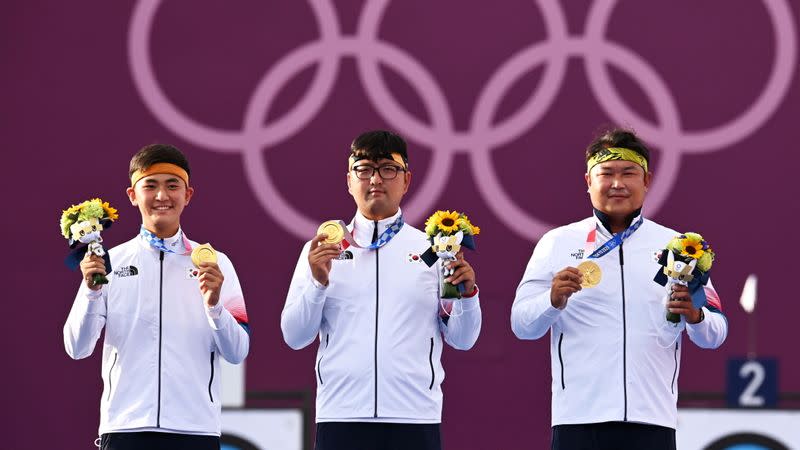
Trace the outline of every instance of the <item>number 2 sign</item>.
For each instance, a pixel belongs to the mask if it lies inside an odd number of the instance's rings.
[[[728,361],[727,368],[727,403],[729,407],[746,408],[773,408],[777,406],[778,393],[777,370],[778,365],[776,359],[765,359],[733,359]]]

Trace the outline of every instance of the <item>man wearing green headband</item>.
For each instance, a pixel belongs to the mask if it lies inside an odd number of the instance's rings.
[[[618,449],[674,450],[682,333],[684,329],[690,340],[701,348],[717,348],[727,336],[727,321],[721,313],[719,299],[710,282],[704,287],[707,301],[701,308],[693,307],[688,287],[675,286],[668,299],[664,288],[652,279],[662,268],[656,256],[672,238],[680,233],[643,218],[642,207],[653,175],[649,170],[649,150],[635,134],[627,130],[614,129],[598,137],[586,150],[587,171],[585,177],[594,214],[587,219],[549,231],[538,242],[517,291],[511,314],[512,329],[519,339],[539,339],[550,329],[552,382],[552,446],[553,450],[609,448]],[[674,326],[665,319],[665,307],[683,318]]]
[[[405,141],[392,132],[378,130],[361,134],[352,142],[346,184],[358,210],[346,230],[349,237],[340,242],[327,242],[328,235],[320,233],[304,246],[297,264],[281,318],[284,341],[294,349],[301,349],[318,340],[315,368],[317,381],[315,450],[441,450],[440,427],[443,396],[441,385],[445,375],[441,360],[445,342],[455,349],[468,350],[477,340],[481,325],[481,313],[474,271],[461,254],[449,266],[455,270],[448,281],[454,284],[464,283],[465,295],[454,303],[452,311],[443,311],[448,304],[440,304],[440,261],[431,268],[418,256],[431,246],[425,233],[404,222],[400,204],[411,182]]]

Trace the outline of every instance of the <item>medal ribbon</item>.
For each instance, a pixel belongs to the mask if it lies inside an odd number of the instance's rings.
[[[343,240],[347,242],[348,246],[352,246],[356,248],[365,248],[370,250],[377,249],[387,244],[393,237],[397,235],[404,224],[404,220],[402,214],[391,224],[390,224],[378,238],[376,241],[365,247],[358,244],[351,233],[342,221],[338,221],[344,231],[344,236]]]
[[[592,253],[585,257],[586,259],[595,258],[600,258],[621,244],[641,226],[643,222],[643,216],[640,216],[639,220],[634,223],[624,231],[614,234],[611,238],[598,248],[593,251]],[[591,230],[587,236],[587,241],[585,251],[586,255],[594,245],[596,238],[596,227]]]
[[[152,247],[157,250],[167,253],[172,253],[186,255],[191,254],[191,245],[182,230],[180,232],[181,236],[180,237],[184,247],[183,252],[180,253],[170,248],[165,245],[165,240],[156,236],[156,235],[148,230],[142,225],[140,229],[140,236]]]

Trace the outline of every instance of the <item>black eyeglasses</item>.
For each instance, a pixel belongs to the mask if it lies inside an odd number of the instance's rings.
[[[385,165],[377,167],[369,165],[362,165],[351,168],[358,179],[365,180],[370,180],[376,171],[383,180],[388,180],[395,179],[400,172],[405,172],[405,169],[395,165]]]

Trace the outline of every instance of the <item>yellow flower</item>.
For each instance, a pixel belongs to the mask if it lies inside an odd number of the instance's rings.
[[[676,254],[693,259],[697,260],[696,268],[702,272],[706,272],[710,269],[715,258],[715,253],[699,233],[687,232],[673,238],[667,245],[667,249]]]
[[[457,221],[457,227],[461,230],[466,234],[476,235],[480,233],[480,228],[473,225],[470,221],[467,216],[462,214]]]
[[[477,235],[481,230],[472,224],[466,215],[455,211],[446,210],[446,211],[438,210],[425,221],[425,232],[428,236],[432,237],[441,232],[444,235],[452,235],[459,231],[469,235]]]
[[[64,216],[68,216],[79,212],[82,206],[78,205],[72,205],[72,206],[62,212],[62,217]]]
[[[458,224],[459,214],[455,211],[451,212],[449,211],[436,211],[426,222],[426,234],[433,237],[438,231],[446,235],[450,234],[458,230]]]
[[[426,220],[425,227],[425,231],[426,235],[431,236],[435,236],[437,233],[437,225],[434,219],[436,217],[436,213],[433,214],[435,215],[433,215]]]
[[[436,224],[438,228],[442,233],[447,234],[454,232],[458,230],[458,223],[459,215],[456,211],[450,212],[449,210],[443,212],[438,210],[437,213]]]
[[[110,206],[108,202],[103,202],[102,205],[109,219],[113,221],[119,218],[119,217],[118,213],[116,209]]]
[[[60,226],[62,234],[65,238],[70,238],[70,229],[71,225],[80,220],[86,220],[90,218],[101,219],[105,217],[113,221],[119,217],[116,209],[110,206],[108,202],[103,202],[100,198],[96,198],[82,202],[77,205],[73,205],[61,213]]]
[[[60,220],[60,224],[61,232],[64,237],[68,239],[70,235],[70,227],[75,221],[80,213],[81,205],[73,205],[67,209],[63,211]]]
[[[680,238],[680,255],[690,257],[694,259],[700,259],[705,252],[701,235],[694,233],[687,233]]]

